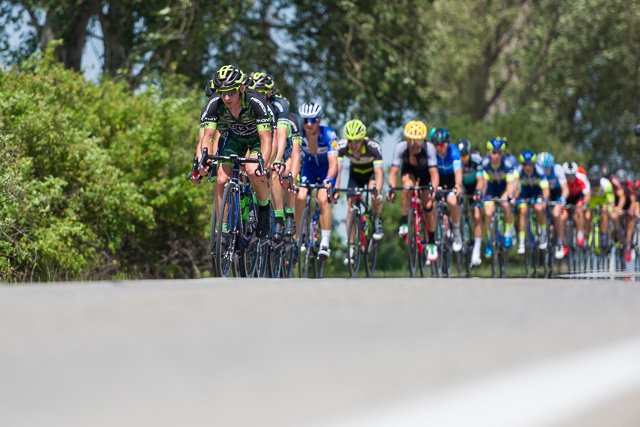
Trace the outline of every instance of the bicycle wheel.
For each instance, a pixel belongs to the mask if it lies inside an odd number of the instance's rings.
[[[315,265],[316,259],[313,253],[313,248],[314,244],[313,239],[313,229],[309,207],[305,207],[302,215],[300,221],[298,241],[298,254],[299,258],[298,265],[298,278],[307,278],[309,275],[310,268],[314,276],[316,270]]]
[[[349,220],[349,224],[347,238],[347,256],[349,260],[348,265],[349,276],[352,278],[358,277],[358,273],[360,264],[361,250],[362,247],[361,242],[361,227],[362,223],[360,215],[359,209],[353,208],[350,213]]]
[[[217,238],[216,231],[217,219],[216,204],[215,195],[214,197],[212,208],[211,220],[210,233],[210,259],[213,277],[218,277],[217,260],[215,248]]]
[[[366,276],[370,278],[374,277],[376,263],[377,261],[378,242],[372,237],[374,233],[374,227],[369,226],[366,234],[365,235],[365,250],[364,254],[365,264],[365,268]],[[369,218],[372,218],[371,214],[369,214]]]
[[[283,278],[283,271],[284,247],[284,243],[279,243],[274,245],[272,242],[271,249],[269,255],[269,277],[276,278]]]
[[[417,233],[418,231],[416,225],[416,216],[414,210],[410,207],[408,214],[408,219],[407,226],[408,224],[407,241],[407,252],[409,268],[410,277],[416,277],[416,268],[418,264],[418,243],[417,239],[421,237]]]
[[[497,278],[500,267],[500,257],[499,250],[500,246],[499,241],[500,241],[499,228],[499,221],[497,211],[496,211],[491,221],[491,247],[492,251],[491,256],[491,269],[493,278]]]
[[[451,227],[451,220],[447,213],[447,219],[446,224],[449,224],[443,231],[442,238],[440,242],[439,253],[439,258],[441,258],[441,275],[447,278],[451,278],[451,272],[453,260],[453,248],[452,250],[453,235]]]
[[[430,262],[430,266],[431,276],[440,278],[442,274],[442,241],[444,237],[444,226],[441,214],[438,213],[436,204],[435,210],[436,208],[435,223],[436,221],[434,237],[435,241],[433,242],[437,248],[440,252],[438,255],[438,259]],[[427,234],[425,236],[425,242],[428,242]],[[425,252],[427,247],[425,244]],[[424,233],[427,233],[426,228]]]
[[[217,266],[220,277],[227,277],[234,261],[237,230],[241,229],[241,217],[238,213],[237,208],[237,192],[234,184],[229,183],[225,187],[218,216],[218,230],[216,244],[216,248]],[[224,228],[228,228],[226,232],[222,231]],[[222,228],[225,223],[226,227]]]
[[[527,209],[527,215],[525,221],[525,250],[524,257],[525,271],[525,275],[527,278],[531,277],[531,272],[533,265],[533,251],[534,239],[532,231],[531,209]]]
[[[254,277],[258,259],[258,254],[259,240],[255,236],[257,225],[258,208],[252,196],[245,208],[245,212],[242,213],[243,219],[243,229],[242,238],[247,244],[239,259],[239,272],[242,277]]]

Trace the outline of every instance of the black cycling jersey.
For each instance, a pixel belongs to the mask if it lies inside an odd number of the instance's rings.
[[[362,147],[361,155],[357,159],[349,147],[346,139],[343,139],[338,142],[338,162],[342,163],[344,157],[347,157],[351,163],[350,174],[356,174],[369,176],[373,171],[373,167],[382,167],[383,162],[382,155],[382,149],[380,143],[371,139],[365,138],[365,142]]]
[[[201,117],[201,128],[218,130],[223,136],[229,131],[241,138],[247,138],[254,139],[259,131],[272,129],[273,112],[264,97],[256,90],[247,89],[240,94],[242,101],[242,105],[238,119],[235,119],[218,94],[212,96],[203,111]]]
[[[267,100],[273,107],[274,115],[275,113],[276,128],[289,126],[289,120],[288,122],[289,115],[290,105],[287,99],[278,92],[270,96]]]
[[[288,138],[292,138],[292,143],[302,144],[302,136],[301,132],[303,124],[301,117],[294,113],[289,112],[288,118],[289,126]]]

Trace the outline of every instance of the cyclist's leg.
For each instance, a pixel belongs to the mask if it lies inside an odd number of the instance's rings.
[[[525,241],[526,231],[526,221],[528,210],[528,203],[522,200],[518,202],[518,254],[524,254]]]
[[[411,192],[407,190],[402,190],[401,199],[401,219],[399,227],[398,236],[406,236],[407,232],[408,213],[410,202],[411,196]],[[411,187],[415,186],[416,178],[412,173],[406,173],[401,175],[402,187]]]
[[[317,197],[319,205],[320,213],[319,223],[321,231],[321,241],[320,245],[321,249],[319,253],[322,256],[326,256],[328,257],[332,224],[331,204],[329,203],[328,191],[322,190],[317,192]],[[326,178],[328,170],[328,166],[322,169],[319,178],[319,182],[323,182]],[[323,247],[326,251],[322,251]]]

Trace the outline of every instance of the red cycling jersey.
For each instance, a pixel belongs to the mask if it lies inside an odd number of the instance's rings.
[[[586,175],[579,172],[575,175],[575,179],[572,183],[570,179],[567,179],[567,183],[569,188],[569,198],[576,199],[582,199],[582,196],[589,194],[591,190],[589,181]]]

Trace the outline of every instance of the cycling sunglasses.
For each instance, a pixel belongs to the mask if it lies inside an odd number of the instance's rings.
[[[357,139],[355,140],[347,140],[348,143],[353,144],[357,144],[363,142],[363,139]]]
[[[238,87],[226,90],[217,90],[218,95],[222,97],[222,96],[226,95],[231,96],[235,95],[238,91],[239,89],[239,85]]]
[[[408,144],[413,145],[420,145],[424,144],[424,139],[412,139],[408,138],[407,140]]]
[[[305,118],[304,121],[305,125],[307,123],[314,124],[320,119],[318,118]]]

